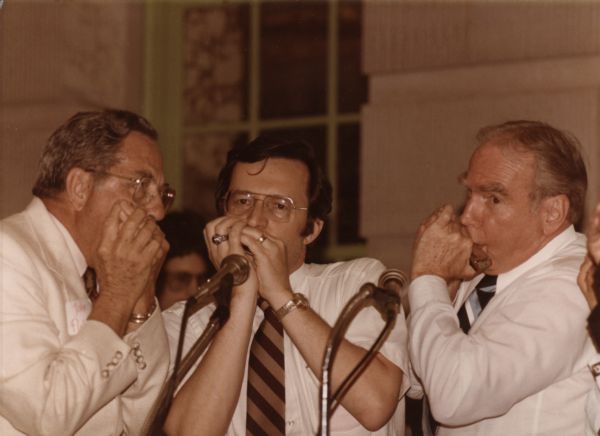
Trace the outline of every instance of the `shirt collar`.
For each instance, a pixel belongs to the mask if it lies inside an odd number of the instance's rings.
[[[497,286],[497,292],[506,287],[524,273],[539,265],[551,257],[564,246],[577,238],[577,233],[574,229],[573,224],[566,229],[551,240],[537,252],[524,262],[507,272],[498,275]]]
[[[290,275],[290,283],[293,289],[297,287],[298,283],[304,278],[306,274],[305,271],[307,269],[307,265],[308,264],[304,263]]]
[[[87,268],[87,263],[83,254],[79,248],[71,235],[64,225],[52,213],[48,213],[66,242],[67,248],[75,264],[77,271],[82,277]]]

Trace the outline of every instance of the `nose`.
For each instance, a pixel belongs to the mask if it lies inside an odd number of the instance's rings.
[[[471,198],[467,200],[460,218],[460,223],[465,226],[471,226],[475,225],[477,221],[476,218],[477,216],[476,205],[473,199]]]
[[[202,284],[200,280],[198,279],[196,275],[194,275],[191,280],[187,283],[186,289],[186,293],[188,297],[192,296],[196,294],[198,290],[198,287]]]
[[[161,199],[159,195],[153,195],[149,200],[143,207],[149,215],[153,216],[156,221],[159,221],[163,219],[166,213],[164,206]]]
[[[267,220],[264,209],[264,202],[260,199],[255,199],[254,206],[247,217],[247,223],[251,226],[257,228],[265,228]]]
[[[148,189],[146,194],[144,203],[142,207],[144,208],[149,215],[153,216],[156,221],[159,221],[163,219],[166,213],[165,209],[158,186],[156,184],[152,184]]]

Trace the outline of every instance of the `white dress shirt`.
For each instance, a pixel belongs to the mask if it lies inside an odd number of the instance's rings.
[[[333,327],[345,304],[353,297],[365,282],[376,283],[384,268],[382,263],[373,259],[363,258],[351,261],[324,265],[305,264],[290,276],[292,289],[305,295],[309,301],[311,308]],[[286,409],[286,435],[305,436],[316,433],[318,428],[319,392],[320,384],[288,336],[284,335]],[[377,432],[370,432],[362,427],[342,406],[338,407],[330,422],[330,434],[340,436],[377,435],[402,436],[404,432],[404,395],[409,385],[408,377],[404,375],[397,410],[389,423]],[[345,336],[347,340],[366,349],[370,347],[384,327],[384,320],[374,308],[362,310],[352,323]],[[407,373],[408,365],[406,347],[407,335],[404,317],[400,312],[393,330],[380,350],[381,354]],[[173,357],[176,349],[184,303],[179,303],[166,310],[163,314]],[[240,396],[227,435],[246,435],[246,393],[247,365]],[[186,331],[185,352],[202,332],[214,308],[212,305],[202,309],[190,318]],[[263,319],[263,311],[257,309],[253,325],[253,336]]]
[[[461,284],[453,307],[444,280],[434,276],[422,276],[412,282],[409,292],[412,313],[409,322],[409,348],[412,365],[428,396],[433,415],[441,425],[436,435],[444,435],[580,435],[584,433],[585,413],[585,398],[593,383],[587,363],[595,352],[586,330],[586,320],[589,309],[575,281],[585,253],[585,238],[569,227],[529,259],[514,269],[498,276],[496,294],[466,335],[460,329],[456,313],[482,276]]]

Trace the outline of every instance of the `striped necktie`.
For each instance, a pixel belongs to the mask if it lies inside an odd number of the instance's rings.
[[[97,298],[99,293],[97,287],[96,274],[94,268],[88,267],[84,273],[83,278],[85,289],[88,295],[92,302]]]
[[[283,343],[283,327],[272,309],[265,300],[260,299],[259,304],[264,312],[265,318],[259,327],[254,337],[250,350],[247,390],[247,435],[267,435],[272,436],[285,434],[285,381]]]
[[[475,292],[471,293],[463,305],[459,310],[457,314],[459,320],[460,326],[464,333],[468,333],[472,325],[489,302],[495,294],[497,277],[492,275],[485,275],[475,287]]]
[[[457,314],[460,326],[464,333],[468,333],[472,325],[480,314],[490,301],[495,294],[497,277],[492,275],[485,275],[478,283],[475,288],[475,292],[472,292],[459,310]],[[425,397],[424,402],[424,414],[428,417],[428,421],[431,431],[435,435],[438,424],[433,417],[430,411],[428,402]],[[471,316],[472,322],[470,322],[469,312]]]

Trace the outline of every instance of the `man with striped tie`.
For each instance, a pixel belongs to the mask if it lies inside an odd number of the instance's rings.
[[[225,256],[234,253],[247,255],[252,266],[249,280],[233,289],[230,318],[218,334],[203,358],[198,368],[176,396],[166,426],[168,434],[185,435],[311,435],[318,431],[319,383],[321,364],[328,336],[342,308],[364,283],[377,281],[385,267],[379,261],[365,258],[325,265],[305,264],[306,247],[319,236],[331,207],[331,187],[317,164],[312,148],[304,142],[259,137],[248,144],[235,146],[229,153],[227,162],[220,173],[216,197],[222,216],[206,225],[205,235],[213,264],[218,265]],[[398,317],[396,325],[375,359],[343,398],[330,423],[330,434],[359,435],[402,435],[404,424],[404,394],[408,388],[407,372],[406,329],[403,317]],[[331,376],[333,392],[374,341],[383,327],[383,320],[373,308],[368,308],[355,319],[339,350]],[[202,331],[213,308],[198,311],[189,321],[185,337],[187,348]],[[171,344],[177,343],[182,306],[177,304],[163,314]]]
[[[482,129],[478,135],[478,145],[461,180],[468,194],[460,220],[448,205],[432,215],[420,228],[415,243],[411,285],[409,296],[412,311],[409,323],[409,345],[412,367],[428,398],[433,417],[438,423],[436,435],[581,435],[584,431],[584,402],[593,380],[586,364],[594,352],[585,328],[588,311],[585,300],[577,288],[576,277],[585,253],[585,237],[574,230],[574,226],[582,217],[587,181],[586,170],[575,138],[542,122],[514,121]],[[474,247],[485,254],[486,259],[471,264],[484,270],[476,273],[469,262]]]

